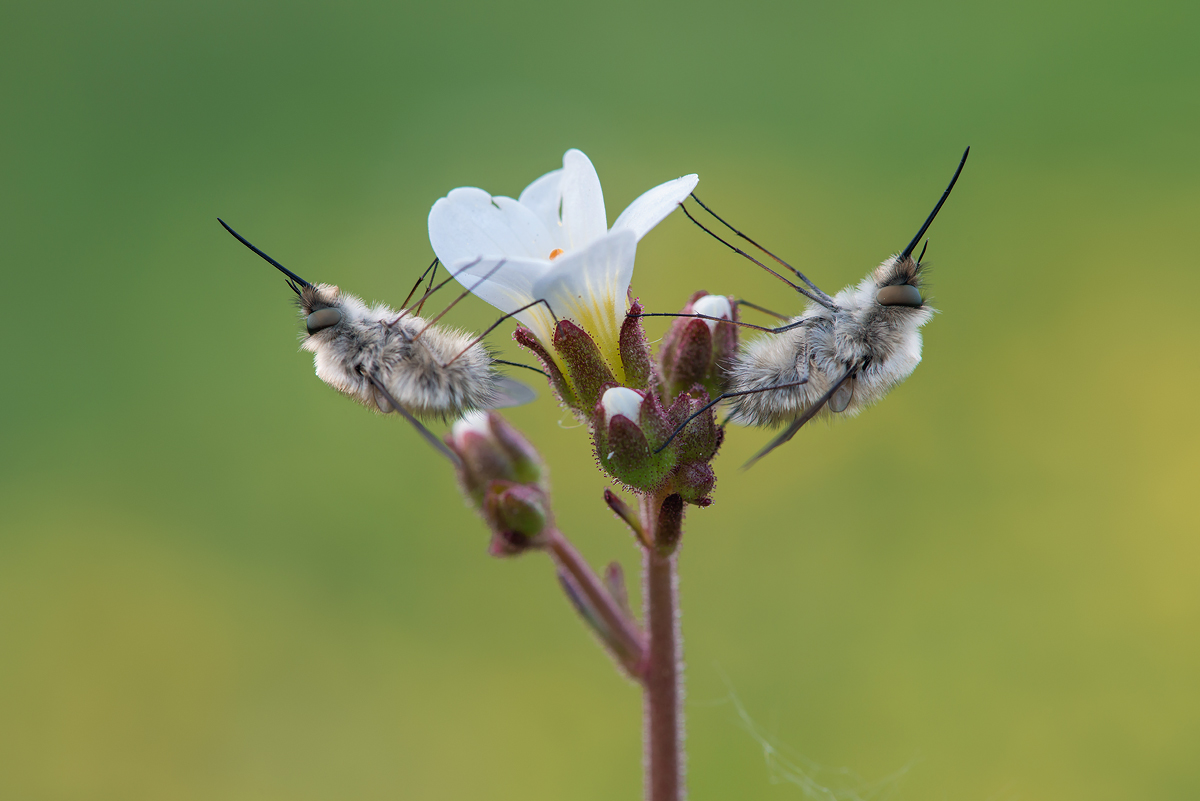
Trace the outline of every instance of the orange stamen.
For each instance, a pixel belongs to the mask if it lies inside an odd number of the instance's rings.
[[[549,255],[549,259],[553,260],[564,253],[564,250],[560,248],[554,248]]]

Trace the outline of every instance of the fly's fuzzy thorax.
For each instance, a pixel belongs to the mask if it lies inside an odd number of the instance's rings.
[[[729,373],[735,390],[761,389],[808,380],[797,386],[735,397],[731,402],[731,420],[748,425],[779,425],[797,418],[852,369],[857,375],[846,385],[851,393],[845,405],[835,411],[830,404],[819,415],[839,414],[852,416],[886,396],[887,392],[910,375],[920,361],[922,344],[919,328],[931,319],[934,311],[920,300],[920,305],[882,305],[878,299],[882,287],[901,286],[920,287],[921,265],[909,258],[890,257],[856,285],[845,288],[834,296],[835,311],[813,304],[800,316],[789,322],[806,324],[778,334],[766,334],[744,346]]]
[[[369,306],[358,297],[340,291],[334,286],[322,284],[303,288],[298,302],[309,332],[300,346],[313,354],[317,376],[328,385],[368,406],[388,413],[392,405],[367,377],[371,376],[386,387],[392,397],[410,413],[424,418],[456,416],[470,409],[488,408],[496,399],[496,377],[489,352],[468,333],[429,325],[424,319],[397,311],[383,304]]]

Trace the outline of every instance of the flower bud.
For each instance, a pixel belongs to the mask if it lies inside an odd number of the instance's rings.
[[[711,407],[691,418],[708,404],[709,400],[704,388],[695,385],[692,391],[678,396],[667,413],[668,423],[673,431],[687,420],[691,419],[675,438],[670,447],[676,450],[679,462],[693,461],[708,462],[714,457],[723,440],[723,429],[717,426],[715,410]]]
[[[713,398],[724,390],[727,382],[723,368],[737,352],[737,327],[717,320],[681,316],[672,324],[664,338],[660,354],[662,370],[669,399],[700,383]],[[737,320],[736,310],[728,297],[697,292],[680,313]]]
[[[660,556],[670,556],[677,548],[682,535],[682,525],[684,514],[684,500],[677,492],[667,496],[663,501],[658,514],[654,547]]]
[[[468,412],[453,425],[446,444],[461,458],[460,478],[464,489],[478,507],[482,502],[484,493],[492,481],[505,481],[530,484],[540,482],[544,471],[544,466],[539,455],[532,445],[497,412]]]
[[[678,494],[684,501],[698,505],[708,505],[708,496],[715,486],[715,474],[711,466],[704,462],[688,462],[677,467],[672,478],[672,486],[676,489]]]
[[[484,495],[483,514],[496,532],[503,532],[506,542],[525,542],[532,545],[545,529],[549,517],[545,495],[539,487],[499,481],[493,481]]]
[[[671,429],[665,413],[652,394],[645,394],[626,387],[609,387],[603,393],[593,413],[593,432],[597,458],[602,468],[611,475],[634,489],[649,491],[662,483],[675,463],[675,449],[669,448],[659,453],[652,452],[668,437]]]
[[[489,551],[493,556],[512,556],[544,545],[544,533],[550,524],[551,516],[543,463],[535,449],[516,429],[495,412],[470,412],[456,422],[445,441],[460,458],[459,479],[464,492],[493,533]]]
[[[614,387],[606,390],[601,398],[601,405],[607,418],[610,419],[617,415],[622,415],[635,422],[640,420],[641,414],[641,407],[645,397],[636,391],[625,387]]]
[[[704,315],[708,317],[722,318],[729,320],[733,320],[732,304],[727,296],[705,295],[692,303],[692,313]],[[703,320],[712,332],[716,329],[718,321],[707,319]]]

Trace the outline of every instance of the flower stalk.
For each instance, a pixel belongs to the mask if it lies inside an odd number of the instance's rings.
[[[643,553],[644,611],[648,636],[647,663],[643,678],[645,797],[648,801],[680,801],[684,796],[684,773],[682,687],[682,656],[680,618],[678,608],[677,554],[675,546],[666,553],[658,544],[670,539],[677,546],[681,530],[664,531],[663,508],[666,499],[658,494],[641,498],[642,520],[654,546],[645,548]],[[681,515],[669,515],[681,523]]]

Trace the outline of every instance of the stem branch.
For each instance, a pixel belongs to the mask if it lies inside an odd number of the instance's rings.
[[[638,677],[644,664],[646,651],[645,637],[637,625],[621,607],[586,561],[561,532],[555,528],[548,531],[546,547],[558,565],[566,571],[611,634],[610,644],[626,671],[633,677]]]

